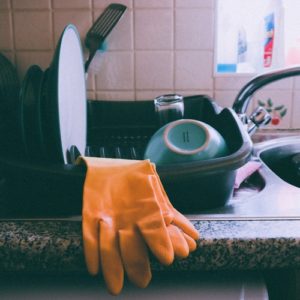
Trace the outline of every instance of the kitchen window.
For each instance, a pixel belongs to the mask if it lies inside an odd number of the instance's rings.
[[[299,16],[300,6],[300,0],[246,0],[242,1],[238,0],[217,0],[216,29],[216,46],[215,59],[216,73],[231,74],[236,73],[240,74],[247,73],[259,73],[270,70],[300,64],[300,20]]]

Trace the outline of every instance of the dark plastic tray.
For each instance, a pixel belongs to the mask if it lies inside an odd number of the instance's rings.
[[[232,194],[236,170],[248,161],[252,150],[252,143],[247,133],[233,110],[229,108],[220,109],[210,98],[204,96],[191,96],[185,98],[185,118],[201,120],[216,128],[224,137],[231,152],[228,156],[204,161],[185,163],[179,163],[158,168],[158,172],[169,197],[174,206],[183,213],[196,213],[206,209],[225,205]],[[2,193],[1,204],[9,214],[20,214],[38,216],[52,216],[81,214],[82,200],[82,191],[85,174],[84,167],[70,164],[64,165],[58,165],[47,163],[33,163],[5,155],[0,155],[0,167],[5,179],[5,189]],[[88,141],[87,154],[93,156],[100,156],[104,154],[108,157],[114,157],[130,159],[142,159],[145,148],[152,135],[158,128],[154,110],[153,101],[88,101]]]

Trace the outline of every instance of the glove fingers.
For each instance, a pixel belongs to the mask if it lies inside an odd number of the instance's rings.
[[[188,235],[194,239],[194,240],[198,240],[199,238],[199,233],[195,228],[191,222],[184,216],[180,213],[174,208],[173,209],[174,217],[173,224],[175,225],[182,230]]]
[[[199,234],[198,232],[186,217],[185,217],[174,208],[171,203],[166,193],[162,183],[154,165],[152,164],[153,173],[155,174],[153,181],[153,186],[155,186],[157,196],[159,204],[163,212],[169,212],[169,216],[174,215],[174,217],[173,224],[184,231],[187,234],[191,236],[195,240],[199,239]]]
[[[162,217],[160,218],[150,216],[137,224],[140,231],[146,243],[149,247],[151,251],[161,263],[165,265],[169,265],[173,262],[174,258],[174,252],[170,237],[168,233],[167,229]]]
[[[88,271],[91,275],[95,275],[98,274],[99,270],[99,246],[98,242],[99,232],[99,226],[97,221],[95,220],[89,220],[87,217],[86,219],[83,215],[82,225],[83,243],[84,253],[86,264]]]
[[[119,235],[120,249],[124,267],[128,277],[134,284],[141,288],[145,288],[149,283],[152,277],[151,272],[150,265],[147,248],[144,242],[141,237],[139,232],[137,232],[126,230],[120,230]]]
[[[119,246],[118,241],[117,234],[110,224],[108,224],[101,220],[100,225],[100,256],[103,275],[107,288],[111,294],[116,295],[120,293],[122,289],[123,285],[124,277],[124,271],[121,258],[119,251]]]
[[[192,252],[196,250],[197,246],[197,244],[195,240],[188,235],[183,232],[182,232],[185,239],[187,243],[189,248],[189,252]]]
[[[189,254],[189,246],[184,236],[184,233],[180,231],[177,227],[173,225],[168,225],[167,228],[170,236],[174,251],[176,257],[181,258],[186,258]]]
[[[169,210],[168,201],[165,200],[168,199],[163,187],[157,174],[156,172],[155,175],[150,177],[152,185],[155,191],[155,193],[161,209],[163,213],[168,212]]]

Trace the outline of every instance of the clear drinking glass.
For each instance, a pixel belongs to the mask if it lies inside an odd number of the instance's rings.
[[[162,126],[170,122],[175,120],[182,119],[184,115],[184,105],[183,96],[176,94],[169,94],[165,95],[162,95],[154,99],[155,110],[158,120],[160,126]]]

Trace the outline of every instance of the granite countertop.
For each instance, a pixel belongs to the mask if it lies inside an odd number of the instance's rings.
[[[157,263],[155,259],[152,259],[152,269],[157,270],[169,269],[182,270],[204,270],[231,269],[248,270],[252,269],[295,268],[300,268],[300,220],[236,220],[232,221],[216,220],[197,220],[193,221],[201,236],[198,245],[198,249],[186,259],[176,261],[169,267],[163,267]],[[1,220],[0,225],[0,272],[30,271],[31,272],[86,272],[82,249],[81,222],[72,220],[23,220],[7,221]]]
[[[244,270],[263,269],[296,268],[300,269],[300,218],[282,219],[238,219],[232,220],[210,219],[200,215],[198,219],[193,217],[192,221],[202,236],[198,242],[198,248],[187,259],[177,260],[169,267],[163,267],[155,259],[151,259],[153,270],[162,270],[166,269],[177,270],[228,270],[233,269]],[[45,272],[49,273],[66,272],[86,272],[83,254],[80,217],[66,219],[22,219],[0,219],[0,272]],[[263,134],[256,137],[255,139],[261,141]]]

